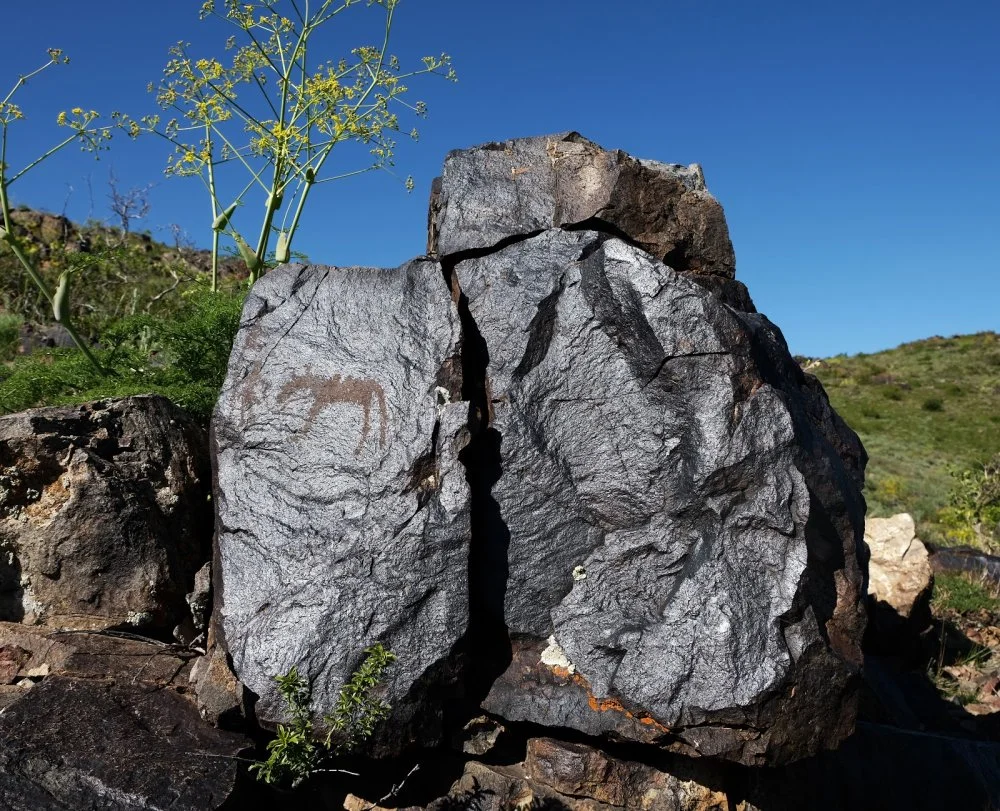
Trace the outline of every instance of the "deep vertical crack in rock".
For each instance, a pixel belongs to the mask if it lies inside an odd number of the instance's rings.
[[[508,554],[510,533],[492,490],[502,471],[501,447],[502,437],[492,425],[492,413],[487,376],[489,349],[470,311],[467,298],[460,288],[455,271],[459,259],[453,255],[441,261],[444,277],[456,303],[461,325],[462,399],[469,403],[468,425],[471,439],[459,455],[470,490],[470,542],[468,575],[469,605],[469,623],[462,645],[470,660],[466,680],[467,714],[475,713],[495,680],[506,670],[511,660],[511,647],[505,616],[505,600],[509,573]]]

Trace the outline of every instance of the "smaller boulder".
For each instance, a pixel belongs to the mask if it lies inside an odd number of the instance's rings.
[[[199,658],[192,667],[190,679],[194,689],[198,708],[202,718],[215,726],[227,727],[240,727],[247,714],[244,690],[242,685],[233,673],[227,656],[223,650],[217,646],[209,649],[206,655]]]
[[[636,809],[661,809],[665,811],[685,811],[692,808],[701,811],[726,811],[732,806],[725,792],[661,771],[642,763],[615,758],[599,750],[581,743],[572,743],[549,738],[529,739],[524,767],[531,780],[569,797],[588,798],[617,808]]]
[[[875,616],[872,631],[883,642],[889,642],[905,628],[919,632],[930,623],[930,599],[934,582],[927,547],[916,537],[914,519],[906,513],[887,518],[866,518],[865,539],[870,551],[868,593],[875,602]]]
[[[139,396],[69,407],[38,408],[0,418],[0,620],[83,629],[106,629],[120,626],[168,632],[191,614],[184,596],[193,589],[195,574],[209,557],[212,521],[209,501],[210,465],[205,431],[163,396]]]

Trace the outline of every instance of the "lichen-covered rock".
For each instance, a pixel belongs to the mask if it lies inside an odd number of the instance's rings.
[[[699,777],[703,780],[714,777],[715,788],[633,761],[616,758],[591,746],[548,738],[534,738],[528,741],[524,769],[527,775],[534,783],[543,785],[568,798],[589,798],[615,808],[673,811],[727,811],[733,806],[725,791],[721,790],[722,775],[706,766]]]
[[[394,746],[437,737],[441,702],[424,702],[423,694],[449,680],[451,651],[466,630],[469,523],[468,486],[458,456],[465,443],[468,405],[460,402],[459,320],[437,262],[415,261],[395,270],[286,266],[265,276],[248,297],[225,384],[212,422],[217,458],[218,545],[214,623],[239,679],[258,696],[257,717],[272,723],[285,715],[273,678],[295,666],[310,683],[317,713],[332,711],[341,686],[363,660],[363,648],[380,641],[400,657],[388,672],[385,697],[394,708]]]
[[[209,557],[211,536],[210,465],[205,431],[162,396],[139,396],[72,407],[42,408],[0,417],[0,620],[34,622],[82,628],[130,627],[169,630],[190,614],[185,599],[197,571]]]

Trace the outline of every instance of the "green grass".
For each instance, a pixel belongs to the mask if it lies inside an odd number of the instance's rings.
[[[10,361],[16,356],[20,337],[20,330],[24,320],[20,316],[10,313],[0,313],[0,362]]]
[[[168,317],[133,316],[109,325],[102,336],[103,347],[94,352],[111,374],[102,377],[77,349],[49,350],[20,358],[0,369],[0,413],[11,413],[42,405],[70,405],[99,399],[147,393],[161,393],[205,422],[210,416],[225,376],[230,351],[238,325],[244,294],[212,293],[206,290],[191,290]]]
[[[821,380],[835,409],[860,436],[870,456],[865,493],[871,515],[885,516],[904,511],[912,513],[925,540],[947,541],[939,510],[946,507],[955,481],[952,471],[973,468],[1000,452],[1000,335],[989,332],[944,339],[937,337],[907,344],[884,352],[829,358],[809,370]]]
[[[958,614],[963,615],[977,613],[983,611],[993,614],[1000,612],[1000,600],[996,591],[974,576],[959,572],[942,572],[935,575],[934,594],[932,601],[932,610],[937,617],[949,614]]]
[[[182,293],[203,286],[210,264],[209,253],[182,244],[166,245],[143,233],[124,233],[97,222],[78,225],[58,216],[28,209],[14,212],[17,236],[42,277],[54,290],[63,271],[71,270],[69,306],[73,321],[81,334],[98,339],[108,325],[128,316],[143,313],[169,318],[183,303]],[[52,320],[51,308],[7,245],[0,244],[0,309],[33,325],[49,324]],[[246,268],[227,258],[223,263],[225,287],[237,288]]]

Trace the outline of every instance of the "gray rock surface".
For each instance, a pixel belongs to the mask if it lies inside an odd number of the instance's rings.
[[[683,166],[637,159],[619,150],[606,150],[574,132],[555,135],[520,139],[451,152],[446,158],[439,188],[431,202],[429,252],[443,256],[493,248],[510,239],[562,226],[601,225],[603,230],[625,233],[640,247],[679,270],[734,277],[735,260],[722,208],[708,192],[700,165]]]
[[[708,191],[699,165],[684,166],[638,159],[618,150],[607,150],[574,132],[567,133],[488,144],[449,153],[432,192],[429,216],[428,253],[445,258],[496,249],[514,240],[552,228],[590,228],[621,236],[678,271],[686,273],[730,305],[746,311],[755,310],[744,284],[735,280],[735,258],[722,207]]]
[[[395,707],[396,745],[441,734],[432,716],[442,709],[422,705],[421,695],[447,679],[449,657],[466,628],[469,521],[468,489],[458,455],[465,443],[468,405],[460,402],[459,320],[437,262],[415,261],[395,270],[286,266],[267,275],[254,288],[246,304],[227,379],[212,422],[217,456],[218,539],[214,622],[240,680],[259,696],[257,717],[272,723],[285,716],[272,678],[296,666],[310,681],[317,713],[332,711],[340,687],[361,662],[363,649],[379,640],[400,656],[387,675],[386,698]],[[412,721],[417,726],[405,734],[400,730]]]
[[[503,717],[645,740],[679,738],[697,751],[753,762],[800,756],[847,735],[851,676],[860,660],[861,574],[857,550],[861,530],[860,445],[798,371],[776,329],[764,317],[733,311],[685,277],[624,242],[594,232],[550,230],[496,252],[458,263],[455,274],[489,354],[490,426],[500,434],[502,474],[491,491],[510,537],[503,614],[515,648],[515,661],[483,707]],[[565,692],[526,678],[521,650],[525,639],[548,640],[549,670],[566,677]],[[822,674],[825,687],[809,696],[816,725],[788,717],[775,725],[776,704],[790,700],[810,669]]]
[[[190,614],[184,595],[191,590],[195,573],[210,555],[210,463],[205,431],[162,396],[139,396],[72,407],[34,409],[0,418],[0,620],[34,622],[82,628],[130,627],[169,630]]]

